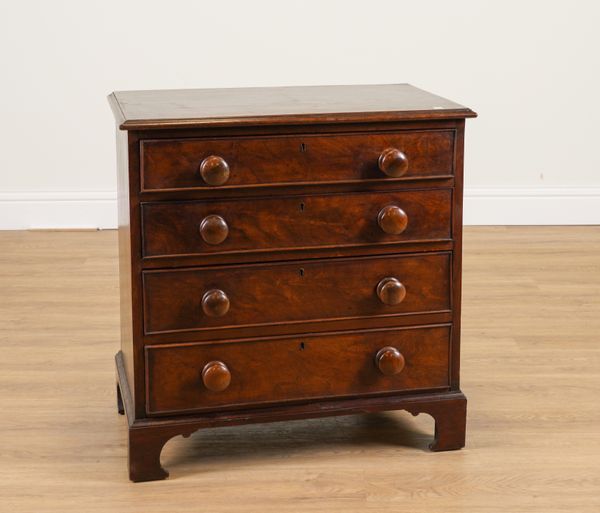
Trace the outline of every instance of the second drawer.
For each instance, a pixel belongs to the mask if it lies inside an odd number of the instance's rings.
[[[142,205],[144,257],[174,256],[335,247],[348,247],[364,245],[447,240],[451,239],[451,189],[323,195],[245,200],[148,203]]]
[[[206,268],[147,271],[143,272],[144,296],[144,327],[147,334],[294,323],[310,321],[314,322],[422,313],[445,312],[450,311],[450,278],[451,256],[449,252],[419,254],[302,261],[290,263],[260,264]]]

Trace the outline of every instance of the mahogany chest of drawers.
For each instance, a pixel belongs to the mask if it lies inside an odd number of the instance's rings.
[[[459,387],[463,146],[465,118],[476,116],[472,110],[405,84],[401,85],[303,87],[117,92],[108,97],[117,121],[121,326],[121,349],[116,356],[118,411],[127,414],[130,478],[135,481],[161,479],[169,475],[160,465],[160,451],[168,439],[208,427],[399,409],[431,415],[435,420],[434,450],[460,449],[465,441],[466,399]]]

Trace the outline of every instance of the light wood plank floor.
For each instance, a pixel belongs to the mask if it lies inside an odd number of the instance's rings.
[[[127,480],[125,421],[115,409],[113,356],[119,345],[116,232],[0,232],[0,512],[106,512],[335,511],[486,512],[491,511],[600,512],[600,227],[484,227],[466,229],[464,273],[463,388],[469,399],[468,447],[462,451],[434,454],[426,451],[434,423],[426,414],[415,418],[401,412],[208,430],[167,443],[162,460],[172,473],[168,481],[134,484]]]

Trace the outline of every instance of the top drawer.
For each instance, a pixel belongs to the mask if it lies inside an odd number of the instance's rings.
[[[141,144],[141,191],[155,191],[179,189],[242,188],[272,185],[291,185],[315,183],[353,182],[447,177],[453,174],[454,130],[431,130],[388,133],[342,135],[299,135],[289,136],[218,139],[143,140]]]

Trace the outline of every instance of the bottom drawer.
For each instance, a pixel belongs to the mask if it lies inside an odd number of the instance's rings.
[[[399,328],[319,335],[237,341],[214,343],[150,346],[146,346],[146,408],[149,415],[178,413],[201,410],[213,410],[263,405],[270,403],[430,389],[448,388],[449,384],[449,352],[451,327],[447,325],[421,327]]]

